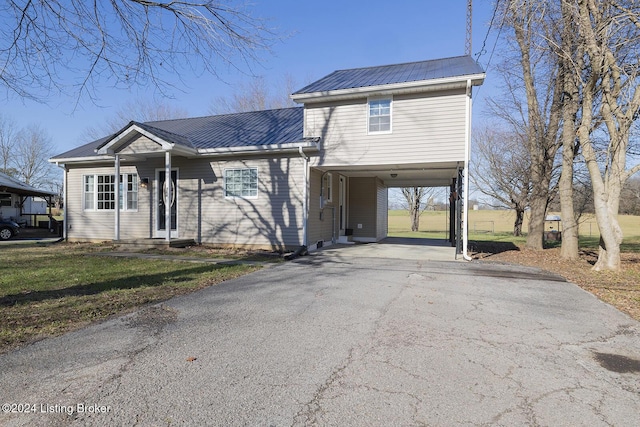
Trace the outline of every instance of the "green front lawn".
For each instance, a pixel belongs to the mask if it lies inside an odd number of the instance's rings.
[[[223,265],[100,256],[101,246],[82,244],[55,244],[51,245],[5,246],[0,251],[0,316],[3,320],[0,326],[0,352],[40,338],[60,334],[116,314],[125,313],[146,304],[158,302],[221,282],[256,270],[261,267],[242,265]]]

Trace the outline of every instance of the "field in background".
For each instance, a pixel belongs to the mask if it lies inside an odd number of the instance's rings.
[[[404,210],[390,210],[388,218],[388,232],[389,236],[444,238],[448,238],[448,212],[440,211],[426,211],[421,215],[419,232],[411,232],[408,212]],[[488,236],[493,236],[498,239],[509,236],[513,231],[513,226],[515,219],[514,211],[496,210],[471,210],[469,214],[469,233],[470,239],[485,239],[494,240]],[[640,216],[620,215],[619,221],[626,239],[637,241],[640,237]],[[580,226],[580,237],[589,240],[599,238],[599,232],[594,215],[587,215],[582,218]],[[554,222],[546,222],[546,230],[558,229],[558,224]],[[522,229],[526,233],[528,225],[528,215],[525,215],[525,219]],[[562,230],[561,224],[558,230]]]

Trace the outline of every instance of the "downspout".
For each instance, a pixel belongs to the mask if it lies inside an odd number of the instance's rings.
[[[307,242],[308,212],[308,203],[309,181],[308,174],[309,162],[309,158],[305,155],[301,146],[298,146],[299,153],[304,161],[304,183],[303,206],[303,246],[308,248]]]
[[[471,132],[472,93],[472,86],[471,79],[467,79],[466,92],[466,107],[465,130],[465,143],[464,176],[463,207],[463,228],[462,232],[463,236],[463,258],[468,261],[472,260],[468,253],[468,214],[469,192],[469,172],[470,154]]]

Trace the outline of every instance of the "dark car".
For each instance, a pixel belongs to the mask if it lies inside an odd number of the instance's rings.
[[[0,240],[7,240],[13,237],[19,233],[20,226],[15,222],[11,220],[5,219],[0,219]]]

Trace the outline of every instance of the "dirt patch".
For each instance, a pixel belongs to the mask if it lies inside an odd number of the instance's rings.
[[[558,274],[571,282],[592,293],[602,300],[614,306],[637,320],[640,320],[640,253],[622,253],[622,268],[620,272],[598,271],[593,271],[592,267],[597,259],[597,252],[593,250],[581,250],[579,261],[569,261],[561,259],[559,247],[537,251],[515,246],[511,243],[489,242],[472,242],[471,246],[474,258],[489,262],[505,262],[535,267]]]

